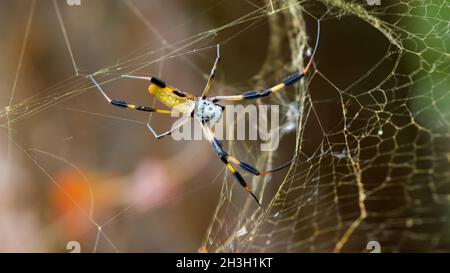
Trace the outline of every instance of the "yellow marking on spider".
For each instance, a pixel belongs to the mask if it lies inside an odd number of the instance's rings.
[[[233,163],[239,165],[240,163],[241,162],[234,157],[230,156],[227,158]]]
[[[235,95],[237,96],[232,96],[228,97],[228,100],[232,101],[236,101],[243,100],[244,98],[244,96],[242,95]]]
[[[229,163],[226,164],[226,165],[229,170],[233,173],[236,173],[236,171],[233,166]]]
[[[174,93],[174,88],[167,86],[163,88],[153,83],[149,85],[148,90],[150,94],[167,106],[171,108],[184,104],[191,100],[190,96],[182,97]]]
[[[137,108],[136,107],[135,105],[129,104],[128,103],[127,107],[133,109]]]
[[[271,88],[271,92],[275,92],[285,87],[285,85],[286,84],[283,83],[279,84]]]
[[[170,110],[162,110],[158,109],[154,112],[166,114],[170,114],[173,112]]]

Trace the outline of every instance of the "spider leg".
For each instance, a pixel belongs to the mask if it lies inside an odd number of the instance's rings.
[[[239,183],[243,188],[243,189],[251,195],[257,203],[259,207],[263,207],[258,199],[250,189],[240,173],[233,167],[225,157],[221,156],[219,156],[222,161],[231,172],[238,181]]]
[[[280,83],[270,88],[259,91],[248,91],[243,93],[239,95],[221,96],[217,96],[212,98],[213,101],[216,102],[223,100],[228,101],[233,101],[252,100],[257,99],[268,96],[273,93],[285,88],[286,87],[294,84],[302,79],[307,71],[297,72],[289,76],[284,80]]]
[[[249,193],[254,199],[261,208],[261,204],[258,199],[250,189],[242,176],[227,159],[227,153],[223,151],[219,142],[213,135],[212,132],[209,127],[203,125],[200,120],[198,121],[202,124],[202,128],[205,134],[212,145],[217,155],[230,171],[244,190],[245,191]]]
[[[261,171],[255,167],[247,163],[241,161],[227,153],[222,147],[221,143],[217,140],[212,131],[206,125],[204,129],[207,133],[208,138],[213,146],[214,150],[219,157],[222,156],[232,163],[240,167],[246,171],[256,176],[272,174],[272,173],[283,169],[289,166],[294,162],[297,157],[297,153],[295,153],[292,159],[285,163],[275,168],[269,170]]]
[[[92,75],[89,75],[89,77],[95,85],[97,88],[108,102],[115,106],[120,107],[137,110],[141,111],[152,112],[160,113],[165,114],[171,114],[174,112],[170,110],[158,109],[146,106],[143,106],[131,104],[124,100],[111,99],[96,81]]]
[[[235,177],[247,193],[248,191],[260,206],[261,206],[259,201],[249,188],[247,184],[240,173],[235,169],[231,163],[235,164],[247,171],[257,176],[270,174],[274,172],[282,169],[290,165],[296,158],[297,154],[288,162],[276,168],[270,170],[264,171],[260,171],[254,167],[249,164],[240,161],[234,157],[225,152],[221,144],[214,135],[210,128],[206,126],[202,125],[205,134],[212,145],[214,150],[219,158],[220,158]]]
[[[297,154],[295,154],[292,159],[285,163],[273,169],[268,170],[264,171],[260,171],[251,165],[247,163],[240,161],[236,158],[232,156],[228,155],[227,157],[230,161],[231,162],[239,166],[248,172],[251,173],[256,176],[272,174],[272,173],[283,169],[289,166],[294,162],[297,157]]]
[[[185,124],[191,117],[189,116],[184,116],[180,122],[174,127],[170,130],[163,133],[159,134],[153,129],[149,121],[146,125],[150,132],[154,135],[156,139],[160,139],[166,136],[170,135],[176,130]]]
[[[284,79],[282,82],[270,88],[265,89],[261,91],[247,91],[242,94],[238,95],[222,96],[217,96],[210,99],[215,102],[222,100],[231,101],[252,100],[257,99],[268,96],[271,94],[283,89],[296,83],[300,81],[309,70],[313,63],[314,57],[317,50],[319,44],[320,32],[320,20],[317,23],[317,35],[314,49],[310,59],[303,71],[300,71],[293,74]]]
[[[206,85],[202,95],[202,99],[205,99],[212,86],[213,80],[214,82],[215,75],[217,68],[217,66],[220,60],[220,47],[218,43],[217,45],[217,55],[209,77]]]

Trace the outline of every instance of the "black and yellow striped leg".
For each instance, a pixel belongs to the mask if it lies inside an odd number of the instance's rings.
[[[110,103],[115,106],[131,109],[148,112],[152,112],[166,114],[172,114],[172,110],[158,109],[146,106],[143,106],[131,104],[124,100],[120,100],[113,99]]]
[[[317,27],[316,40],[314,48],[309,61],[308,62],[303,71],[300,71],[293,74],[284,79],[282,82],[272,87],[258,92],[256,91],[249,91],[239,95],[223,96],[218,96],[211,98],[215,102],[222,100],[235,101],[247,100],[251,100],[269,96],[269,95],[296,83],[300,81],[309,70],[312,66],[315,54],[317,50],[319,45],[320,35],[320,20],[317,20]]]
[[[208,139],[212,145],[215,152],[220,159],[225,163],[227,167],[232,173],[236,178],[245,191],[249,192],[257,202],[260,206],[259,200],[256,197],[250,190],[245,181],[239,172],[233,167],[232,163],[240,167],[246,171],[252,174],[257,176],[270,174],[274,172],[282,169],[289,166],[296,159],[297,155],[296,153],[293,158],[288,162],[276,168],[270,170],[264,171],[260,171],[256,168],[247,163],[239,161],[239,160],[225,152],[221,144],[214,135],[209,127],[203,125],[203,128]]]
[[[92,76],[93,75],[89,75],[90,78],[97,88],[108,102],[115,106],[120,107],[131,109],[148,112],[153,112],[165,114],[172,114],[172,110],[157,109],[150,107],[131,104],[124,100],[110,99],[110,98],[104,91]]]
[[[216,153],[219,157],[226,165],[227,167],[235,177],[246,192],[250,193],[260,207],[261,206],[260,202],[250,189],[240,173],[235,169],[231,163],[237,165],[245,170],[250,173],[257,176],[270,174],[274,172],[282,169],[289,166],[296,159],[296,155],[288,162],[276,168],[266,171],[260,171],[254,167],[249,164],[240,161],[234,157],[225,152],[216,138],[213,138],[211,142]]]
[[[240,167],[246,171],[252,174],[257,176],[262,175],[267,175],[285,168],[289,166],[294,162],[297,157],[297,152],[292,159],[285,163],[273,169],[261,171],[249,164],[241,161],[234,157],[230,155],[223,149],[221,144],[214,135],[209,127],[205,126],[203,127],[205,132],[212,145],[215,152],[220,158],[224,158],[228,161]]]
[[[241,161],[225,152],[220,143],[213,135],[212,137],[212,142],[213,148],[218,156],[220,157],[224,157],[226,159],[230,162],[240,167],[246,171],[256,176],[272,174],[272,173],[283,169],[289,166],[294,162],[297,157],[297,154],[294,155],[292,159],[285,163],[273,169],[268,170],[264,171],[261,171],[249,164]]]
[[[217,96],[212,98],[213,102],[217,102],[222,100],[231,101],[252,100],[261,98],[265,97],[282,89],[289,86],[294,84],[299,81],[304,77],[305,73],[303,72],[298,72],[291,75],[284,80],[279,84],[267,89],[258,92],[256,91],[248,91],[240,95],[222,96]]]
[[[227,167],[237,180],[239,183],[243,188],[243,189],[251,195],[260,207],[261,207],[261,204],[258,199],[250,189],[242,176],[230,163],[225,157],[221,156],[219,156],[222,161]]]
[[[209,77],[206,85],[202,95],[202,99],[205,99],[212,86],[213,81],[214,81],[218,63],[220,62],[220,47],[218,43],[217,45],[217,55]]]
[[[219,141],[215,138],[210,128],[202,124],[200,119],[199,121],[202,125],[202,128],[206,136],[212,145],[214,150],[215,151],[217,155],[230,171],[245,191],[249,193],[254,199],[261,208],[261,204],[258,199],[253,193],[250,189],[242,176],[231,164],[227,159],[228,155],[226,152],[224,152]]]
[[[264,171],[260,171],[256,168],[244,162],[239,161],[239,160],[232,156],[228,155],[227,154],[227,159],[232,163],[239,166],[243,169],[252,174],[256,176],[272,174],[272,173],[283,169],[289,166],[294,162],[297,157],[296,153],[293,158],[287,162],[273,169],[268,170]]]

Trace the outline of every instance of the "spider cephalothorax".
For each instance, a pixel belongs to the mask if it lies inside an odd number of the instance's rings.
[[[224,106],[221,105],[213,102],[209,99],[205,99],[199,98],[196,104],[194,115],[204,123],[208,123],[211,125],[217,123],[220,119],[222,115],[223,109],[224,111]]]

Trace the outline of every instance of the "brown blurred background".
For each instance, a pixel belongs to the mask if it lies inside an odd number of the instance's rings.
[[[81,251],[197,251],[216,206],[223,175],[223,165],[214,155],[207,141],[174,142],[170,137],[157,142],[144,126],[149,115],[110,107],[94,88],[58,103],[50,102],[54,98],[90,84],[76,75],[53,1],[37,1],[12,102],[10,100],[33,1],[0,1],[0,85],[1,106],[13,105],[13,110],[2,116],[2,125],[8,120],[19,120],[8,123],[10,131],[3,127],[0,139],[2,172],[0,218],[0,251],[64,251],[67,241],[75,240],[81,242]],[[75,63],[80,74],[92,73],[100,69],[154,50],[148,58],[155,60],[169,51],[160,51],[161,47],[221,26],[264,5],[264,1],[252,1],[254,5],[241,1],[106,1],[82,1],[80,6],[68,6],[65,1],[57,1]],[[266,23],[264,19],[222,47],[223,61],[220,66],[214,92],[227,84],[242,89],[248,87],[248,80],[257,72],[262,61],[268,34]],[[183,90],[200,94],[215,56],[215,49],[211,48],[156,62],[138,73],[150,73]],[[152,101],[146,90],[146,82],[119,79],[104,87],[111,96],[150,106]],[[207,47],[239,33],[245,24],[232,29],[223,36],[209,38],[201,42]],[[153,123],[160,130],[168,129],[172,120],[154,116]],[[48,102],[50,106],[29,116],[30,112]],[[98,233],[97,224],[101,226],[107,238]]]

